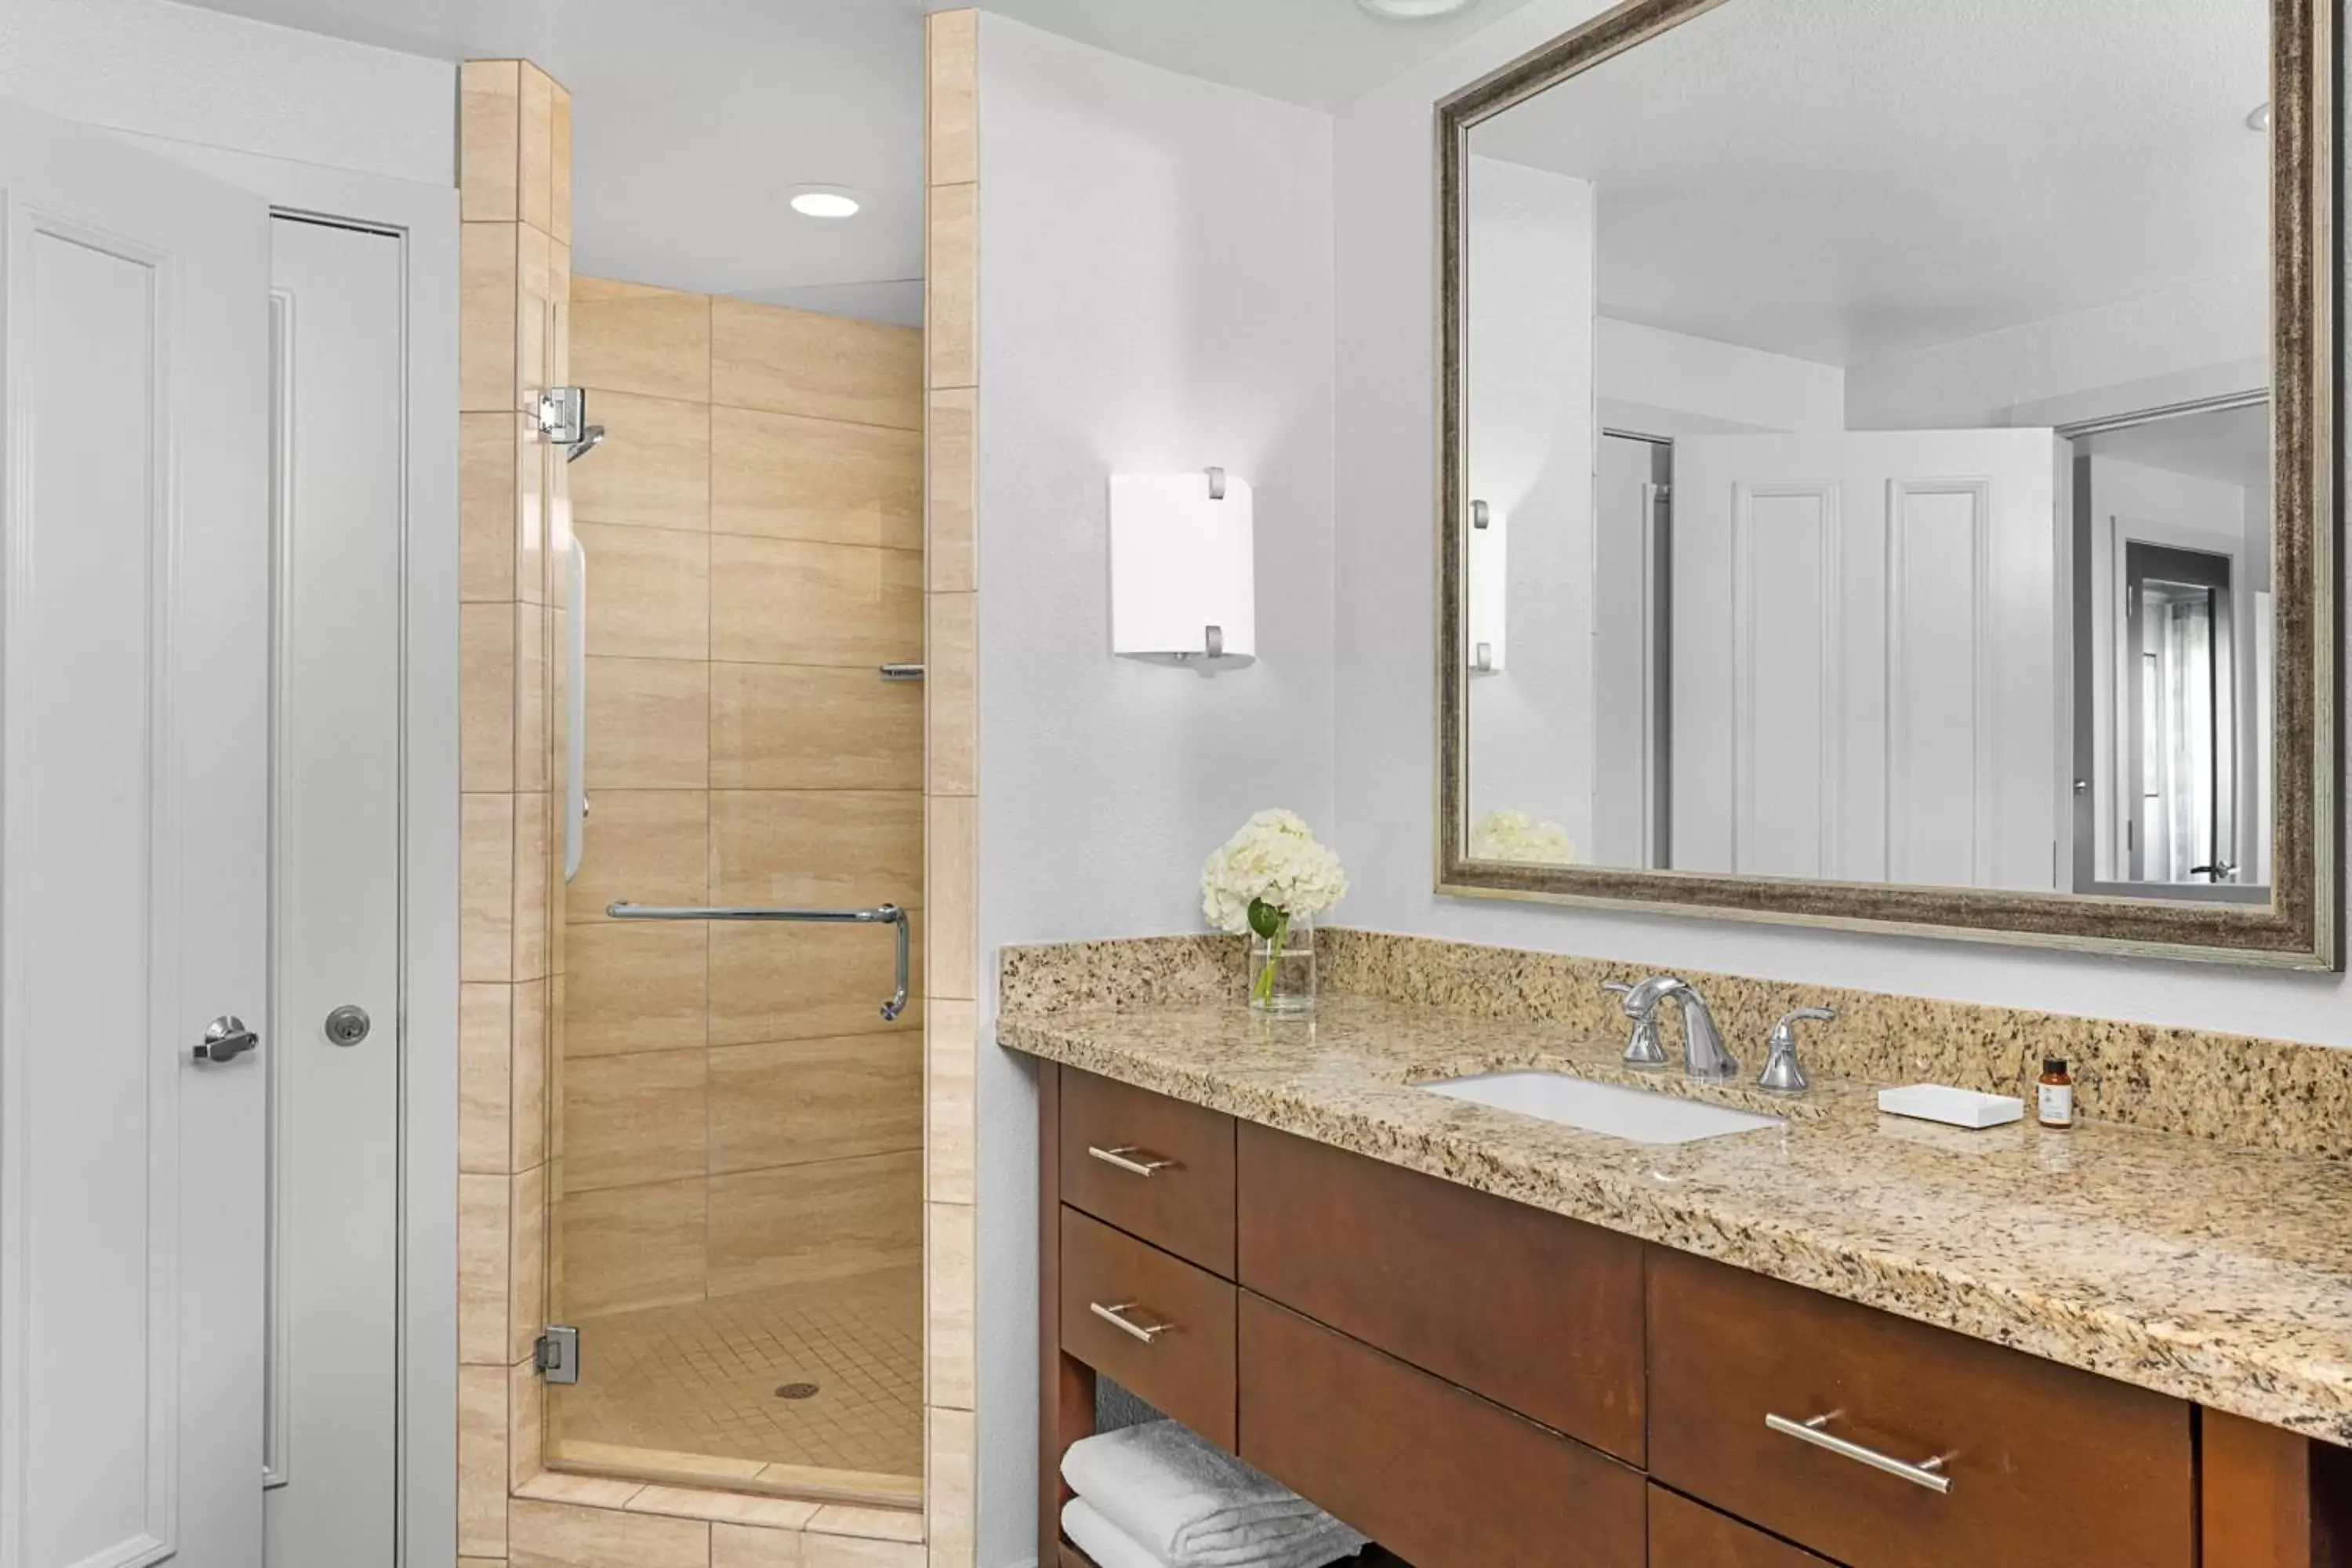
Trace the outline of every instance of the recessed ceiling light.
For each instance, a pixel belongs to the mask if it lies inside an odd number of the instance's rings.
[[[1475,4],[1477,0],[1357,0],[1360,6],[1370,15],[1386,20],[1416,21],[1437,19],[1462,12]]]
[[[794,187],[789,195],[789,205],[796,212],[807,216],[829,219],[847,218],[860,211],[863,204],[858,194],[845,187],[812,184]]]
[[[2245,122],[2250,130],[2267,132],[2271,129],[2273,121],[2273,105],[2266,100],[2250,112]]]

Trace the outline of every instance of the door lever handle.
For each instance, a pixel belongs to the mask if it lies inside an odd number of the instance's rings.
[[[202,1042],[193,1047],[193,1058],[199,1062],[226,1063],[258,1047],[260,1037],[234,1015],[223,1015],[208,1024]]]

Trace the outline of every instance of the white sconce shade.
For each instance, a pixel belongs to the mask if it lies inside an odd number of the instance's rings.
[[[1500,674],[1506,668],[1507,573],[1507,517],[1481,501],[1471,501],[1472,527],[1468,532],[1465,661],[1473,675]]]
[[[1168,475],[1113,475],[1110,480],[1111,627],[1114,654],[1156,661],[1222,668],[1250,664],[1255,654],[1253,498],[1249,484],[1213,468],[1204,472]]]

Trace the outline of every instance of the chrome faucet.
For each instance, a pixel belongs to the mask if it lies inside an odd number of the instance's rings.
[[[1685,1075],[1695,1079],[1720,1081],[1738,1073],[1738,1062],[1727,1051],[1711,1013],[1696,990],[1678,977],[1660,974],[1633,986],[1624,994],[1622,1004],[1626,1015],[1637,1020],[1651,1016],[1660,1002],[1672,997],[1682,1005]]]

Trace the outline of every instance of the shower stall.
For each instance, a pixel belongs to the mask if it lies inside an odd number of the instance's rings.
[[[558,713],[564,888],[552,1025],[549,1317],[576,1333],[577,1355],[550,1385],[545,1453],[551,1468],[910,1508],[922,1498],[922,1091],[923,658],[920,334],[907,329],[580,277],[571,286],[570,369],[602,431],[566,464],[572,560]]]

